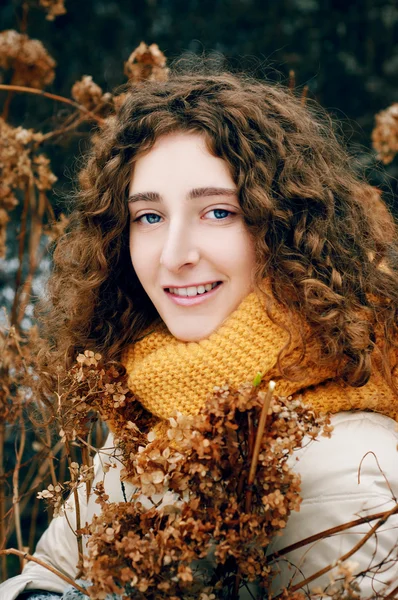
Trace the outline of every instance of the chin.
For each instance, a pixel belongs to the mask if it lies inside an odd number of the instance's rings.
[[[169,327],[168,328],[171,334],[178,340],[184,342],[198,342],[204,339],[206,339],[215,331],[216,327],[213,327],[205,330],[202,328],[198,331],[196,328],[191,331],[187,331],[186,329],[182,331],[179,327],[175,328]]]

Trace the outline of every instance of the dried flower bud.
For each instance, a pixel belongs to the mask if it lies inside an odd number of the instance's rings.
[[[93,81],[92,76],[87,75],[82,77],[82,79],[74,84],[71,91],[72,97],[79,103],[91,111],[101,106],[104,102],[104,95],[102,89]]]
[[[22,85],[42,89],[53,82],[55,75],[55,68],[56,64],[54,60],[48,53],[41,42],[38,40],[30,39],[26,34],[21,34],[14,30],[7,30],[0,33],[0,68],[7,69],[13,69],[13,81],[14,85]]]
[[[377,152],[377,157],[385,164],[391,163],[398,151],[398,103],[394,103],[387,109],[379,112],[375,117],[376,125],[372,133],[372,143],[374,148]]]
[[[160,50],[157,44],[152,44],[149,46],[142,41],[139,46],[133,51],[129,58],[125,63],[124,69],[124,73],[132,83],[136,83],[147,80],[150,81],[167,81],[169,71],[166,67],[166,59],[164,55]]]
[[[66,14],[66,10],[64,4],[64,0],[39,0],[40,4],[47,12],[46,20],[53,21],[57,17]]]

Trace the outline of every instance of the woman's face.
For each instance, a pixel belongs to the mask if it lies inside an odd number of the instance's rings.
[[[254,243],[245,225],[235,186],[226,162],[209,153],[203,136],[196,133],[173,133],[160,138],[149,152],[138,159],[135,164],[129,192],[129,207],[131,219],[130,246],[132,264],[143,287],[172,335],[183,341],[198,341],[207,337],[218,328],[252,290],[255,261]],[[208,292],[210,284],[217,286]]]

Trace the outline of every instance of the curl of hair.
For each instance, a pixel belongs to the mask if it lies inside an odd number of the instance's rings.
[[[125,345],[134,342],[159,316],[136,276],[129,255],[128,187],[135,161],[152,147],[159,137],[177,131],[203,133],[210,152],[228,162],[239,193],[239,198],[246,224],[255,241],[257,259],[256,286],[260,291],[264,276],[270,279],[273,297],[309,325],[312,333],[322,344],[325,360],[341,363],[341,373],[350,385],[361,386],[370,378],[377,333],[384,339],[381,352],[384,375],[391,380],[391,352],[395,349],[398,297],[396,226],[378,191],[363,181],[353,168],[353,162],[336,138],[330,119],[315,106],[304,106],[294,94],[280,85],[257,81],[246,76],[227,73],[197,73],[172,72],[168,82],[146,82],[128,89],[124,103],[118,114],[108,119],[101,131],[93,137],[92,149],[80,176],[80,190],[77,196],[69,230],[59,242],[54,253],[54,270],[49,284],[50,300],[45,310],[44,321],[54,354],[70,355],[85,348],[96,349],[108,358],[117,358]]]

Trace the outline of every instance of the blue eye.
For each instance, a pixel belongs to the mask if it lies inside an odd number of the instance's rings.
[[[156,217],[160,218],[160,216],[154,213],[149,213],[142,215],[134,220],[143,223],[142,219],[145,217],[147,218],[149,217],[149,221],[146,223],[143,224],[155,224],[159,222],[160,221],[154,221],[150,220],[152,217]]]
[[[222,217],[218,218],[217,215],[215,220],[221,220],[227,218],[228,216],[233,214],[232,212],[225,209],[214,209],[208,212],[213,212],[216,216],[216,213],[223,213],[225,214],[220,216]]]

